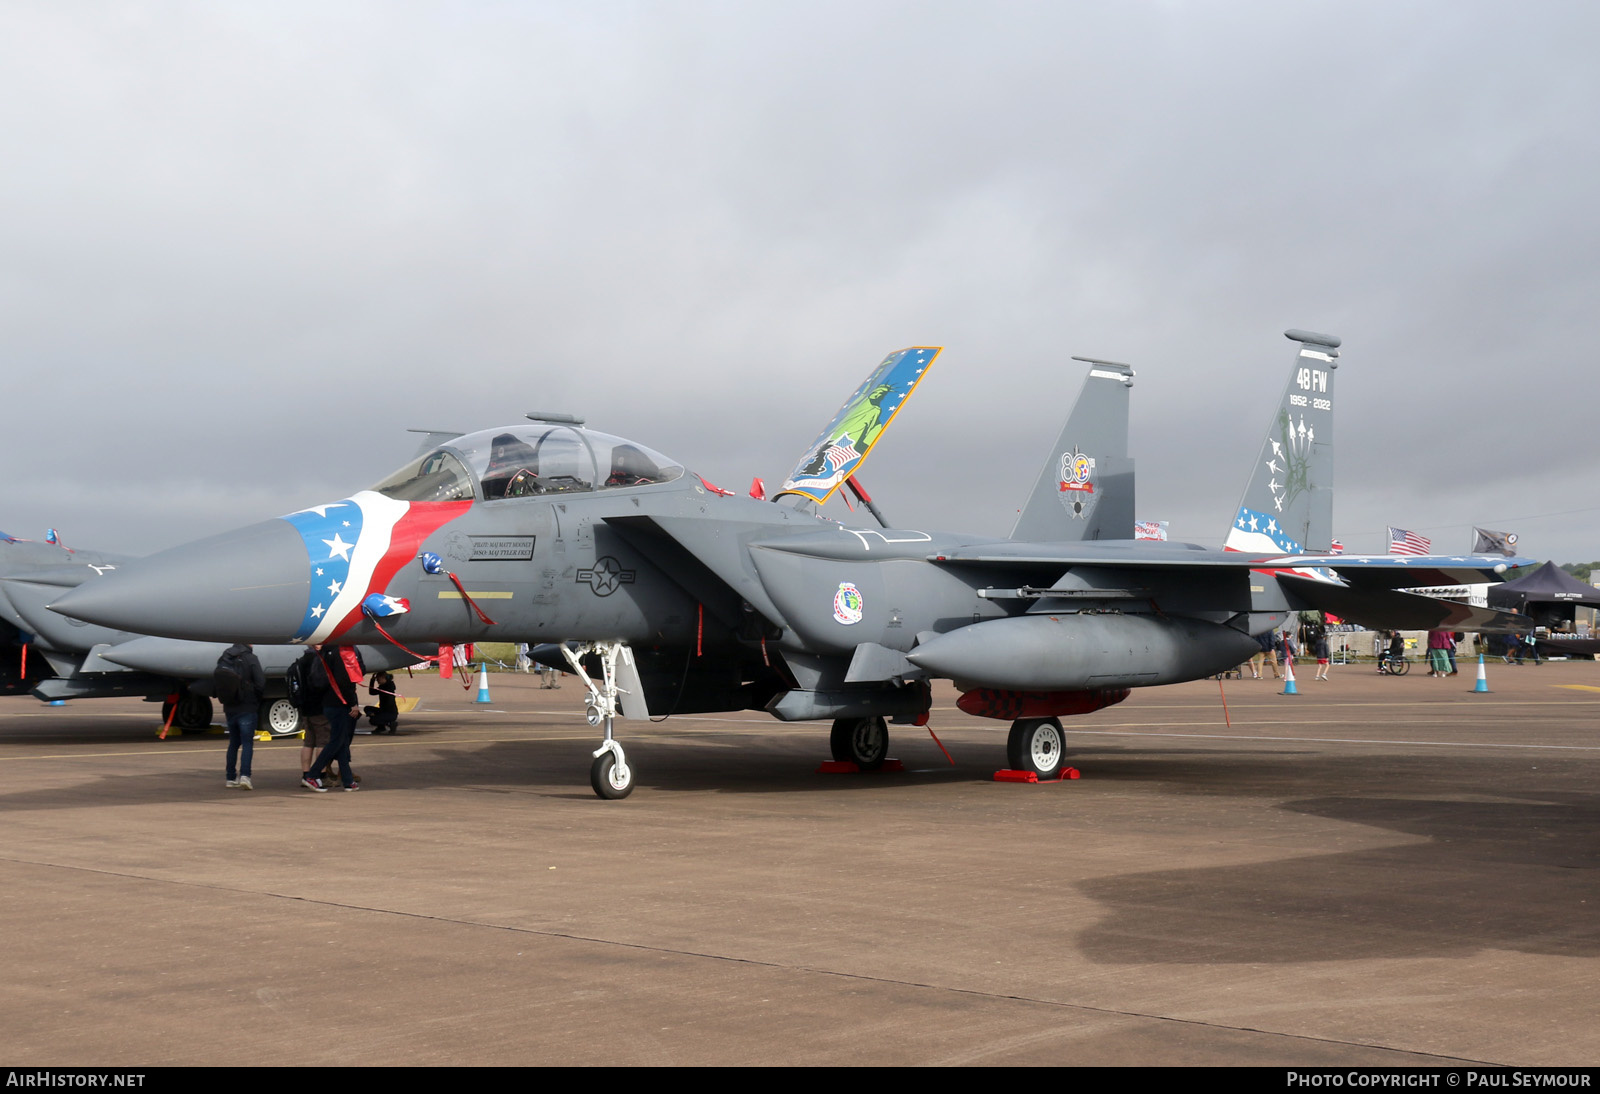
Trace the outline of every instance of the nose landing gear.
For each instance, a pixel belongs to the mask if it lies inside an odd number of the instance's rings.
[[[564,656],[587,689],[585,718],[591,726],[604,725],[604,741],[595,752],[590,774],[591,785],[596,794],[603,799],[616,800],[627,797],[633,790],[634,770],[627,762],[623,748],[613,735],[614,719],[620,713],[625,717],[649,717],[631,649],[622,642],[586,642],[575,649],[562,645]],[[582,658],[589,654],[597,655],[601,664],[601,681],[592,680],[582,665]]]

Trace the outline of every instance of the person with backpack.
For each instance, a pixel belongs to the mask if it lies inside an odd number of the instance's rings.
[[[338,760],[343,789],[350,792],[359,789],[359,780],[354,776],[349,755],[356,721],[361,715],[357,691],[366,674],[358,650],[352,646],[322,646],[316,648],[316,655],[311,664],[310,685],[321,698],[322,714],[329,724],[329,740],[302,778],[302,785],[316,792],[325,792],[330,788],[324,785],[324,775],[331,762]]]
[[[250,644],[239,643],[229,647],[218,660],[213,676],[213,693],[223,706],[229,737],[225,766],[225,787],[253,790],[251,774],[254,739],[258,724],[260,704],[265,690],[264,671]]]
[[[329,722],[323,714],[321,693],[314,688],[311,681],[312,667],[318,657],[315,648],[308,648],[291,666],[286,676],[287,697],[302,716],[302,734],[303,744],[300,750],[300,765],[302,772],[302,785],[306,785],[313,759],[328,745],[330,735]]]

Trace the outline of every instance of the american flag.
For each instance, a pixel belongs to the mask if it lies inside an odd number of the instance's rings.
[[[826,450],[826,457],[833,471],[837,471],[850,462],[859,458],[859,452],[853,447],[853,443],[848,436],[842,436],[839,440],[828,446]]]
[[[1389,554],[1426,555],[1431,552],[1431,540],[1408,530],[1393,527],[1389,527]]]

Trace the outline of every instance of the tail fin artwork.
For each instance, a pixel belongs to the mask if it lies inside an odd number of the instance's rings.
[[[1291,328],[1284,336],[1300,344],[1280,403],[1274,414],[1256,464],[1224,544],[1224,549],[1261,553],[1327,552],[1332,544],[1333,427],[1334,379],[1340,338]]]
[[[914,346],[887,355],[812,442],[773,500],[792,495],[821,506],[857,471],[941,351],[940,347]]]
[[[1051,542],[1133,538],[1135,498],[1134,462],[1128,455],[1129,394],[1135,373],[1127,364],[1074,356],[1091,367],[1071,413],[1041,472],[1009,538],[1016,541]]]

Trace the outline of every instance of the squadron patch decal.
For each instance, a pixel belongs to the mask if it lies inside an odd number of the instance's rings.
[[[864,601],[859,589],[853,583],[841,582],[834,597],[833,606],[833,614],[836,621],[843,625],[850,625],[860,622],[863,617]]]
[[[1072,452],[1064,452],[1061,457],[1058,487],[1062,503],[1074,519],[1087,519],[1095,491],[1093,479],[1096,463],[1095,458],[1082,453],[1075,444]]]

